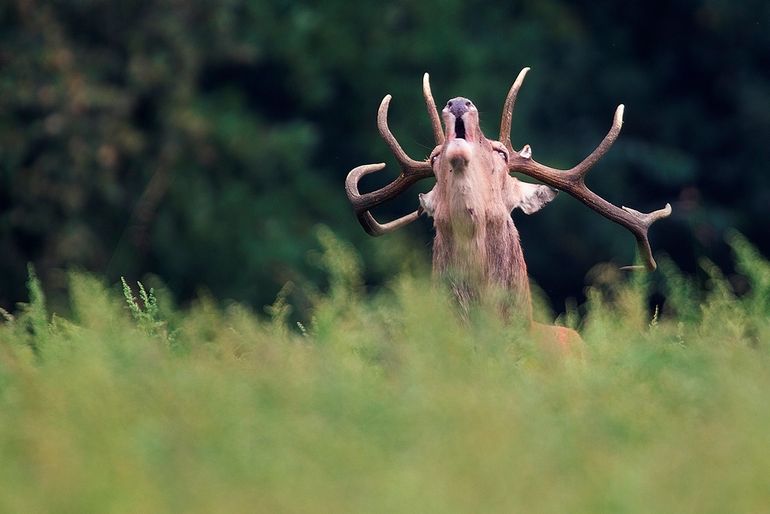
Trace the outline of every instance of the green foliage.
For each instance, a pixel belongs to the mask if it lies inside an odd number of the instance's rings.
[[[738,271],[747,278],[750,289],[748,297],[751,304],[755,305],[760,312],[765,312],[770,306],[770,266],[747,240],[737,232],[733,231],[729,236],[729,242],[735,254]]]
[[[165,326],[165,322],[161,319],[158,301],[152,288],[147,291],[142,283],[138,281],[139,298],[142,304],[141,306],[133,295],[133,291],[123,277],[121,277],[123,295],[131,315],[134,320],[150,334],[155,334],[160,329]]]
[[[30,301],[26,304],[20,304],[19,325],[26,334],[21,338],[33,352],[38,353],[41,344],[45,344],[49,334],[49,327],[48,314],[45,301],[45,296],[40,282],[33,266],[30,263],[27,268],[28,274],[27,287]],[[13,316],[7,317],[8,321],[13,322]]]
[[[124,280],[122,297],[90,275],[72,274],[69,283],[72,319],[48,318],[36,277],[30,272],[30,305],[0,328],[0,512],[183,511],[346,512],[762,512],[768,502],[770,455],[770,408],[765,393],[770,387],[770,306],[767,301],[769,264],[739,235],[730,240],[748,289],[740,297],[720,271],[705,263],[711,277],[708,291],[678,292],[675,306],[664,305],[655,316],[647,309],[648,277],[622,281],[608,269],[597,273],[582,322],[571,313],[585,340],[584,356],[560,356],[500,322],[494,312],[481,308],[461,322],[447,296],[422,279],[404,273],[375,295],[363,295],[359,257],[328,230],[320,230],[328,292],[316,291],[304,332],[293,329],[287,287],[263,318],[234,303],[223,310],[204,295],[187,310],[171,310],[163,296],[138,284],[138,299]],[[675,289],[685,279],[668,264],[663,285]],[[158,327],[161,319],[174,320],[175,346]]]

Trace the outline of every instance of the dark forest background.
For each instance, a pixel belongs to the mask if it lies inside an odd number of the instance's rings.
[[[322,286],[316,256],[318,226],[325,226],[362,252],[367,282],[375,287],[406,266],[429,270],[431,226],[425,219],[395,234],[372,240],[357,224],[344,195],[342,182],[352,166],[386,160],[387,171],[363,185],[371,189],[396,176],[397,169],[374,125],[380,98],[391,92],[391,128],[412,157],[423,159],[434,145],[420,90],[422,73],[428,71],[438,104],[460,94],[476,101],[488,136],[495,135],[505,94],[522,66],[532,66],[516,106],[512,136],[516,148],[530,143],[539,162],[569,168],[589,153],[607,132],[617,103],[626,104],[625,128],[614,148],[588,176],[589,185],[612,202],[647,211],[671,202],[675,213],[652,228],[651,241],[658,257],[667,255],[687,273],[696,273],[704,256],[729,271],[729,252],[723,237],[732,229],[742,232],[766,256],[770,255],[770,1],[678,0],[631,2],[528,0],[500,3],[447,0],[404,0],[382,3],[284,1],[10,0],[0,4],[0,308],[11,309],[26,298],[27,263],[33,263],[54,300],[66,286],[66,270],[85,269],[105,275],[109,281],[160,278],[182,303],[203,290],[217,299],[244,301],[260,309],[287,281]],[[580,298],[591,268],[601,262],[628,264],[635,258],[633,236],[564,194],[532,218],[515,214],[532,276],[559,310],[567,297]],[[415,207],[417,190],[377,212],[384,219]]]

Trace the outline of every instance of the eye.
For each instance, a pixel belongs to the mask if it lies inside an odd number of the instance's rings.
[[[490,141],[493,150],[500,155],[505,163],[508,163],[509,159],[509,153],[507,148],[501,143],[497,141]]]

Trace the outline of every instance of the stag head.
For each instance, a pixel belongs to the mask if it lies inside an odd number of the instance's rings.
[[[441,113],[446,127],[444,142],[434,149],[429,158],[437,184],[430,193],[418,195],[421,209],[439,222],[451,222],[454,232],[472,231],[489,217],[508,218],[513,209],[520,208],[528,215],[537,211],[556,196],[557,190],[546,186],[524,183],[508,174],[509,151],[502,143],[485,138],[480,129],[478,111],[472,101],[459,96],[448,102]]]
[[[430,89],[428,74],[423,78],[423,92],[437,145],[428,160],[416,161],[407,156],[388,127],[387,116],[391,95],[385,96],[378,111],[377,123],[380,133],[399,162],[402,171],[394,181],[381,189],[361,195],[357,186],[363,176],[384,169],[384,163],[359,166],[348,173],[346,191],[360,223],[369,234],[376,236],[392,231],[414,221],[424,212],[433,217],[437,234],[434,244],[434,270],[443,271],[442,265],[474,265],[462,260],[462,241],[471,246],[485,268],[479,271],[484,280],[509,288],[526,288],[520,276],[526,273],[516,231],[510,217],[511,210],[517,208],[529,214],[538,210],[555,197],[556,190],[565,191],[605,217],[627,228],[636,238],[640,256],[646,268],[653,271],[656,267],[647,236],[649,225],[671,213],[671,205],[650,213],[643,213],[630,208],[616,206],[591,191],[585,184],[585,174],[610,148],[618,136],[622,125],[623,105],[618,106],[609,132],[596,149],[579,164],[568,170],[559,170],[535,162],[529,144],[515,153],[510,138],[512,113],[518,91],[529,68],[524,68],[512,86],[505,101],[498,141],[485,138],[479,127],[478,111],[470,100],[460,97],[450,100],[442,112],[444,131]],[[369,210],[402,193],[417,181],[434,176],[437,184],[430,192],[419,196],[420,208],[389,223],[379,224]],[[528,176],[546,185],[524,183],[510,176],[511,171]],[[505,272],[505,267],[514,267],[513,272]]]

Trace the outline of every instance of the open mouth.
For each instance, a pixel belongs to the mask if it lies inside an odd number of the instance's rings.
[[[458,138],[462,139],[466,139],[466,135],[464,123],[462,119],[460,118],[456,118],[455,125],[455,137]]]

